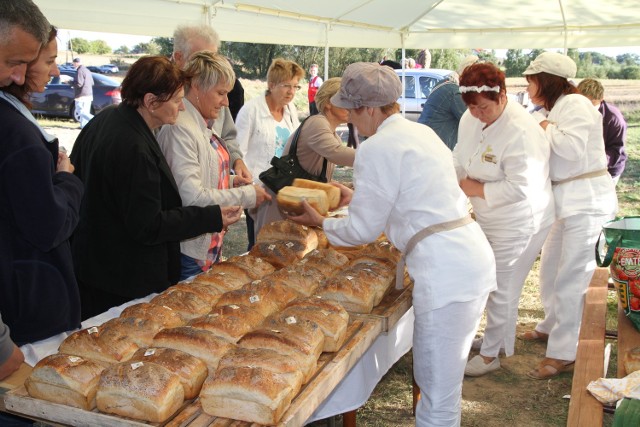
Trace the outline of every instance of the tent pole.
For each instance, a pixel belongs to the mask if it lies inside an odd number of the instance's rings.
[[[324,81],[326,81],[329,77],[328,78],[329,72],[329,33],[330,27],[328,23],[327,23],[325,27],[325,41],[324,62]]]
[[[405,56],[405,34],[404,31],[401,35],[401,54],[402,60],[401,58],[402,71],[401,75],[402,75],[402,96],[404,99],[405,93],[405,72],[406,68],[405,67],[406,63]],[[402,106],[402,113],[403,117],[406,117],[406,99]]]

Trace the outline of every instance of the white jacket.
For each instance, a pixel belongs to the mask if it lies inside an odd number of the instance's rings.
[[[338,219],[324,219],[323,228],[331,244],[339,246],[352,246],[374,241],[383,231],[391,242],[402,252],[415,234],[428,226],[458,219],[467,216],[467,199],[458,184],[453,166],[452,153],[430,128],[403,118],[400,114],[393,114],[378,127],[377,132],[358,147],[354,165],[354,185],[356,189],[349,207],[349,216]],[[495,262],[493,252],[484,234],[476,222],[461,227],[432,235],[419,242],[406,261],[407,268],[414,280],[413,303],[416,314],[423,313],[457,302],[469,301],[487,294],[496,288]]]
[[[603,137],[602,116],[586,97],[576,94],[570,94],[559,98],[547,117],[549,123],[545,132],[551,146],[550,167],[550,176],[552,181],[559,181],[586,173],[607,169],[607,160]],[[560,219],[579,214],[614,215],[617,210],[617,197],[614,184],[609,173],[595,178],[580,179],[553,186],[556,206],[556,217]]]
[[[267,105],[265,95],[261,95],[245,103],[239,111],[236,122],[238,146],[244,157],[244,161],[256,182],[259,182],[259,174],[270,167],[270,161],[276,153],[276,126],[283,126],[289,129],[291,134],[298,128],[299,122],[297,111],[292,102],[285,107],[282,122],[276,122]]]
[[[232,189],[234,176],[230,176],[230,189],[218,190],[219,167],[217,154],[210,142],[212,131],[206,127],[206,123],[198,111],[188,100],[184,98],[185,110],[180,112],[175,125],[164,125],[157,134],[157,139],[176,181],[182,200],[183,206],[206,206],[210,205],[231,206],[239,205],[245,208],[254,207],[256,202],[256,194],[253,186],[244,186]],[[205,234],[181,242],[181,252],[195,259],[204,260],[211,243],[211,234]]]
[[[543,130],[528,112],[517,103],[509,102],[498,119],[484,130],[485,124],[476,118],[467,110],[463,115],[459,124],[458,141],[453,151],[453,156],[458,180],[468,177],[484,183],[484,199],[479,197],[470,197],[476,219],[488,236],[513,237],[532,235],[553,223],[555,219],[554,201],[549,176],[549,165],[550,147]]]

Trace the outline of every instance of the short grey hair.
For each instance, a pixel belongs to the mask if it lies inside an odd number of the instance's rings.
[[[0,44],[9,43],[12,30],[17,27],[31,35],[42,44],[47,43],[52,26],[37,6],[30,0],[0,0]]]
[[[192,86],[197,85],[200,89],[205,91],[210,89],[220,83],[226,84],[228,90],[232,89],[234,85],[236,77],[232,67],[228,59],[223,55],[207,51],[201,51],[193,54],[193,55],[186,64],[185,68],[185,72],[192,77],[191,82],[185,87],[185,91],[188,92]]]
[[[195,39],[199,39],[204,41],[209,44],[219,47],[220,41],[218,34],[214,29],[206,25],[199,25],[195,26],[191,25],[181,25],[176,28],[173,35],[173,52],[181,52],[185,61],[188,60],[192,53],[192,47],[191,42]]]

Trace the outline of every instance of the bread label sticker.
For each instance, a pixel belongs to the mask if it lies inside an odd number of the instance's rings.
[[[221,272],[217,273],[218,275],[222,276],[226,275],[226,272]]]
[[[285,246],[288,248],[290,248],[294,246],[294,243],[292,242],[287,242]]]
[[[285,320],[287,324],[296,324],[297,322],[296,318],[294,316],[290,316],[285,319]]]
[[[323,315],[328,316],[330,315],[330,312],[323,310],[320,311]]]
[[[209,316],[207,317],[211,318],[215,318],[219,316],[221,314],[217,313],[212,313],[214,314],[209,314]]]
[[[155,354],[156,350],[155,348],[149,348],[144,352],[144,356],[150,356]]]
[[[172,311],[174,310],[170,307],[165,305],[164,305],[162,307],[166,308]]]
[[[256,263],[262,263],[263,262],[261,258],[257,258],[256,261]]]
[[[145,365],[144,364],[143,362],[134,362],[136,363],[132,363],[131,366],[132,370],[135,370]]]
[[[280,330],[272,329],[271,330],[271,331],[278,334],[282,333]]]
[[[352,276],[346,276],[346,279],[350,281],[353,281],[354,279],[354,277]]]
[[[92,334],[100,332],[99,331],[98,327],[94,327],[96,326],[92,327],[87,330],[88,334]]]
[[[302,229],[306,231],[307,229],[308,231],[308,227],[303,225],[302,228]]]
[[[276,247],[274,244],[272,244],[268,246],[268,250],[269,250],[273,251]]]
[[[365,268],[362,270],[368,272],[373,273],[373,270],[369,268]]]
[[[68,359],[71,363],[77,363],[83,360],[82,358],[75,356],[69,356]]]
[[[260,301],[260,297],[257,295],[253,295],[249,297],[250,304],[251,303],[255,303]]]
[[[386,246],[390,244],[389,242],[383,241],[385,242],[381,242],[380,244],[381,248],[382,246]]]
[[[238,310],[240,307],[237,305],[233,304],[228,306],[230,307],[230,308],[234,310]]]
[[[306,264],[308,261],[308,259],[304,259],[300,261],[299,264]]]

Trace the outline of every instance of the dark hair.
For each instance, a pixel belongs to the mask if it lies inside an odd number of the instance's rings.
[[[566,78],[543,72],[525,76],[528,82],[533,81],[537,86],[537,93],[533,95],[543,100],[544,100],[544,108],[550,111],[554,106],[556,102],[562,95],[580,93]]]
[[[385,60],[381,62],[380,65],[383,65],[391,67],[393,69],[401,69],[402,67],[403,66],[399,63],[395,61],[391,60]]]
[[[32,36],[41,43],[46,43],[51,26],[38,7],[30,0],[4,0],[0,2],[0,43],[5,43],[9,40],[10,34],[14,27],[18,27]]]
[[[497,67],[493,63],[486,62],[484,63],[477,63],[467,67],[460,77],[460,86],[475,86],[480,87],[485,85],[491,87],[499,86],[500,92],[490,91],[475,92],[475,91],[461,93],[461,96],[466,105],[473,105],[477,104],[480,98],[485,98],[493,101],[498,102],[501,93],[506,93],[505,74]]]
[[[167,101],[181,88],[190,80],[190,77],[167,58],[163,56],[147,56],[139,59],[132,65],[122,83],[121,89],[122,101],[124,104],[135,108],[142,106],[144,102],[144,97],[147,93],[151,93],[157,97],[157,102],[161,103]]]
[[[27,108],[31,109],[32,105],[29,101],[29,95],[34,89],[28,77],[28,65],[27,68],[27,75],[24,84],[18,86],[16,83],[12,83],[8,86],[0,88],[1,90],[14,96],[22,102]],[[38,60],[42,51],[57,37],[57,28],[51,25],[48,40],[41,46],[39,55],[36,58],[30,65]]]

